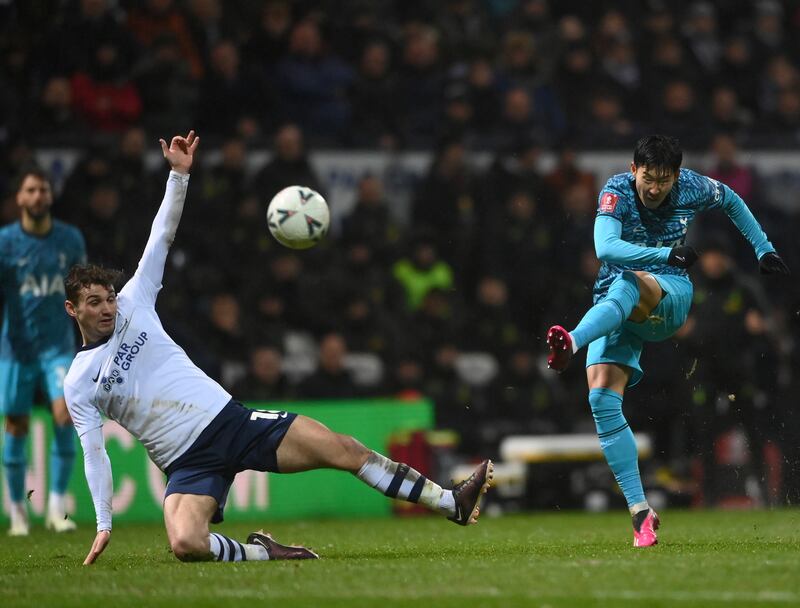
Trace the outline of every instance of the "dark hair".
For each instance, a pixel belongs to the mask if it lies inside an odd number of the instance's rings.
[[[676,173],[682,164],[683,153],[678,139],[667,135],[647,135],[638,140],[634,150],[633,163],[636,167],[647,167],[660,172]]]
[[[64,281],[65,285],[66,299],[75,304],[79,303],[81,289],[90,287],[92,285],[99,285],[110,288],[114,287],[121,279],[123,275],[122,271],[106,268],[95,264],[73,265]]]
[[[13,194],[18,193],[27,177],[33,176],[50,184],[51,180],[49,174],[43,169],[37,165],[26,165],[17,174],[13,182]]]

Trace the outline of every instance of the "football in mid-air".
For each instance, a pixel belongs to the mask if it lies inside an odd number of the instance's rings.
[[[267,211],[267,220],[269,229],[272,234],[281,244],[293,249],[307,249],[318,243],[327,233],[330,221],[330,215],[328,206],[324,198],[318,193],[310,188],[295,185],[285,188],[276,194],[270,202]]]

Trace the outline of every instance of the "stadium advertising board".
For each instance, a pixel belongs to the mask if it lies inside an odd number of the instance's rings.
[[[238,475],[230,492],[225,513],[226,521],[312,517],[344,517],[389,516],[392,503],[349,474],[337,471],[318,470],[292,475],[271,474],[247,471]],[[386,454],[392,434],[417,429],[430,429],[433,424],[433,408],[427,400],[413,401],[371,400],[281,404],[247,404],[255,409],[279,409],[283,407],[314,418],[336,431],[354,436],[367,446]],[[114,478],[113,512],[115,522],[141,522],[161,520],[165,476],[149,459],[143,446],[114,421],[105,421],[104,430],[107,450],[112,463]],[[26,487],[29,493],[30,512],[34,523],[42,523],[46,505],[48,470],[48,450],[52,435],[50,415],[41,408],[35,408],[31,421]],[[94,512],[83,470],[82,452],[79,447],[68,494],[69,510],[77,522],[94,522]],[[2,488],[3,498],[0,522],[7,522],[8,504],[6,485],[3,478]]]

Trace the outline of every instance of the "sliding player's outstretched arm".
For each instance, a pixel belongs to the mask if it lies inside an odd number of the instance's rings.
[[[83,401],[78,390],[65,382],[64,389],[68,408],[81,442],[84,455],[84,470],[96,513],[97,525],[97,534],[92,546],[83,563],[88,565],[93,563],[109,543],[112,525],[112,506],[113,482],[111,464],[105,448],[102,430],[102,419],[97,409]]]
[[[200,141],[192,130],[186,137],[174,136],[168,146],[164,139],[159,140],[164,155],[171,167],[164,198],[152,224],[151,231],[136,273],[125,289],[129,296],[134,290],[147,297],[148,302],[154,305],[156,296],[160,289],[167,255],[176,233],[182,214],[194,154]]]

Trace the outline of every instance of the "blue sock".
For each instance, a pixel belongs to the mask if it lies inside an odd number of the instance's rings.
[[[575,329],[570,332],[576,350],[611,332],[621,326],[630,315],[638,302],[640,295],[636,274],[624,270],[612,283],[605,298],[588,310]]]
[[[634,435],[622,413],[622,395],[605,388],[590,389],[589,400],[603,452],[629,507],[646,501],[638,468],[638,454]]]
[[[76,452],[75,443],[75,430],[72,424],[61,425],[53,424],[54,435],[50,450],[50,488],[51,492],[62,495],[66,492],[73,466]]]
[[[26,449],[27,435],[18,437],[10,434],[6,431],[4,435],[3,458],[4,467],[9,490],[9,497],[12,502],[22,502],[25,495],[25,481],[27,464]]]

